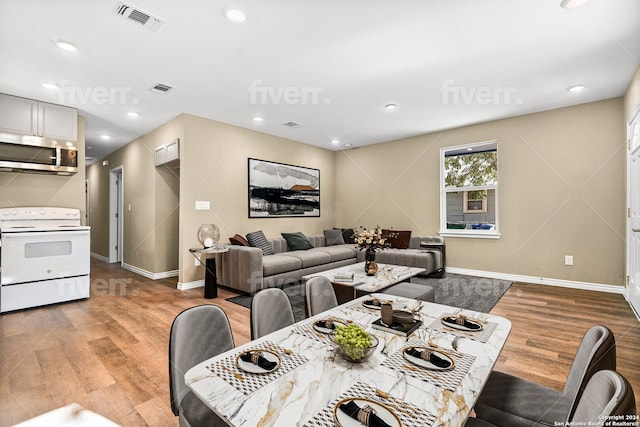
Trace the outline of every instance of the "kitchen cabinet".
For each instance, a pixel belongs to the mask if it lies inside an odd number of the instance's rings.
[[[77,138],[77,110],[72,108],[8,95],[0,94],[0,131],[28,135],[32,135],[75,142]]]
[[[157,166],[161,165],[174,166],[179,166],[179,137],[173,141],[167,144],[162,145],[158,147],[154,150],[155,165]]]

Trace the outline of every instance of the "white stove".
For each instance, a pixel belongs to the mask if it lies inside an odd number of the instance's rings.
[[[90,271],[90,227],[81,225],[79,209],[46,207],[16,207],[14,208],[0,208],[0,312],[4,312],[89,297],[90,285],[89,275]]]

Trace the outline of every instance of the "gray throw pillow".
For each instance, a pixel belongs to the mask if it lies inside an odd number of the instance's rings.
[[[305,250],[310,249],[314,247],[303,233],[299,232],[293,233],[281,233],[282,237],[287,241],[287,244],[290,250]]]
[[[270,243],[266,238],[262,230],[260,230],[255,232],[247,233],[246,237],[251,246],[256,247],[262,249],[263,255],[273,255],[274,252]]]
[[[336,229],[332,229],[334,230],[324,230],[324,233],[326,246],[339,245],[345,244],[345,242],[342,234],[342,230]]]

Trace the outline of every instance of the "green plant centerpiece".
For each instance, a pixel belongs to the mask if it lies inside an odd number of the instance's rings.
[[[369,334],[361,327],[353,323],[345,326],[337,325],[333,337],[334,342],[338,345],[338,353],[346,360],[352,362],[361,362],[377,347],[378,341],[376,337]]]

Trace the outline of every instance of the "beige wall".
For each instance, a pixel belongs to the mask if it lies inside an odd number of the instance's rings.
[[[250,231],[263,230],[267,238],[280,237],[280,232],[300,231],[306,234],[321,234],[323,230],[335,226],[335,153],[331,151],[194,116],[184,114],[185,133],[184,142],[181,146],[180,229],[181,234],[180,247],[181,260],[179,280],[184,283],[203,279],[203,267],[194,267],[193,258],[187,251],[192,247],[198,247],[197,234],[198,227],[204,223],[214,223],[221,229],[221,242],[228,242],[228,238],[237,233],[243,235]],[[248,157],[320,169],[321,185],[321,216],[317,218],[270,218],[248,219]],[[211,211],[195,211],[195,200],[207,200],[211,202]]]
[[[66,207],[80,209],[84,224],[85,209],[85,124],[84,117],[78,116],[77,148],[78,152],[78,173],[71,176],[48,175],[24,173],[0,172],[0,207],[37,206]]]
[[[417,234],[436,234],[439,230],[439,148],[497,139],[499,146],[499,209],[501,238],[497,240],[461,238],[446,238],[448,266],[477,270],[616,285],[624,284],[625,138],[622,98],[608,100],[492,122],[344,151],[338,154],[336,164],[337,226],[377,225],[412,230]],[[564,255],[574,255],[574,266],[564,266]]]
[[[624,99],[624,114],[625,122],[629,122],[632,118],[632,116],[640,107],[640,66],[634,76],[625,94]]]

